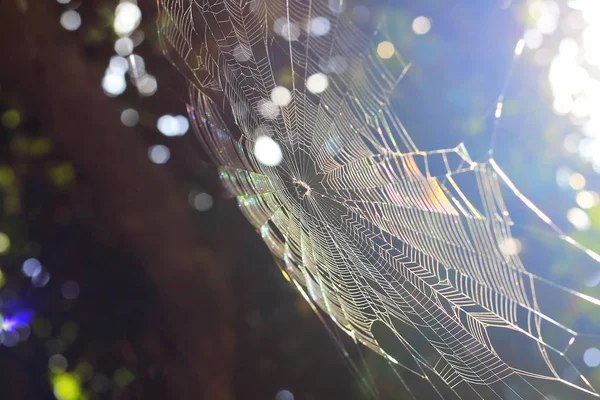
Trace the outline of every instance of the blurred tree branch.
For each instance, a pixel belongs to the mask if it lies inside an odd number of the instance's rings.
[[[92,181],[98,202],[108,217],[116,234],[129,242],[154,282],[161,297],[164,315],[176,341],[179,355],[168,364],[171,399],[208,399],[215,400],[231,398],[231,366],[235,339],[232,326],[233,315],[230,280],[227,269],[192,225],[192,211],[185,196],[164,167],[152,164],[148,159],[145,145],[139,136],[121,125],[114,106],[100,88],[101,76],[96,76],[86,63],[83,47],[72,33],[63,30],[58,23],[58,14],[52,2],[24,0],[0,0],[0,52],[2,56],[1,92],[17,94],[23,105],[39,118],[50,136],[62,145],[76,164]],[[106,287],[106,295],[110,297],[110,288]]]

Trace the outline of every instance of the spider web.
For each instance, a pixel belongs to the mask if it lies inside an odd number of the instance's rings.
[[[556,396],[597,397],[598,393],[577,369],[570,354],[593,330],[559,314],[553,304],[569,302],[587,311],[600,303],[596,298],[556,283],[542,273],[531,273],[517,253],[505,250],[513,241],[514,224],[504,201],[509,198],[535,216],[544,232],[597,265],[600,257],[563,233],[519,191],[493,159],[475,163],[463,145],[435,151],[419,151],[389,101],[410,66],[397,52],[387,60],[377,55],[377,44],[387,39],[385,22],[358,21],[350,10],[360,2],[316,0],[159,0],[159,29],[166,53],[190,82],[191,103],[189,113],[205,151],[219,169],[222,182],[238,200],[241,211],[260,233],[283,272],[307,301],[326,314],[350,337],[385,357],[393,367],[425,383],[431,393],[406,390],[405,396],[415,398],[478,398],[535,399]],[[282,155],[280,164],[269,166],[259,160],[255,151],[259,138],[271,137]],[[394,357],[376,333],[382,330],[394,336],[402,357]],[[319,16],[327,19],[327,33],[310,34],[310,22]],[[274,90],[285,85],[290,91],[284,105],[271,101]],[[316,76],[326,88],[313,90],[308,82]],[[377,10],[379,5],[369,1],[369,10]],[[508,344],[518,343],[519,354]]]

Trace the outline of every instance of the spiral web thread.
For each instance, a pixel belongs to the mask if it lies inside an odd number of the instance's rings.
[[[548,305],[537,300],[540,290],[596,308],[598,300],[529,272],[517,254],[505,254],[502,243],[510,243],[512,222],[502,196],[507,193],[531,210],[553,235],[598,263],[600,257],[564,234],[515,187],[493,159],[475,163],[462,145],[446,150],[422,151],[415,146],[389,101],[409,66],[397,52],[387,61],[377,56],[376,45],[386,39],[385,27],[354,22],[348,4],[322,0],[159,0],[159,27],[166,53],[190,81],[191,105],[189,111],[204,149],[220,169],[220,176],[227,189],[238,198],[240,209],[262,236],[288,280],[315,306],[327,314],[348,335],[429,384],[432,392],[427,395],[406,391],[413,398],[495,398],[526,399],[549,398],[553,390],[571,390],[575,396],[599,396],[584,376],[575,370],[568,353],[580,335]],[[410,355],[408,360],[396,360],[381,347],[373,332],[374,323],[382,324],[396,336],[399,344]],[[281,148],[283,159],[273,168],[258,161],[253,149],[260,136],[270,136]],[[268,102],[283,70],[292,98],[283,106]],[[538,356],[526,361],[509,355],[501,348],[514,339]],[[330,85],[319,95],[307,90],[307,78],[323,71]],[[314,17],[325,17],[330,24],[328,33],[317,37],[303,29]],[[462,189],[467,181],[477,190],[472,194]],[[279,23],[279,36],[272,28]]]

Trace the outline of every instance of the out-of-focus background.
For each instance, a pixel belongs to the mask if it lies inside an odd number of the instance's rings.
[[[156,5],[153,1],[109,0],[1,0],[0,11],[0,398],[5,399],[297,399],[360,399],[366,374],[375,381],[382,398],[393,398],[395,379],[375,355],[342,341],[359,365],[358,377],[347,366],[345,357],[311,309],[281,276],[261,240],[238,211],[236,203],[220,188],[214,168],[205,162],[185,112],[188,91],[186,82],[161,53],[156,24]],[[391,1],[387,13],[396,49],[414,64],[397,91],[398,112],[415,141],[423,149],[447,148],[464,141],[476,160],[483,158],[490,147],[490,133],[495,130],[494,156],[517,185],[560,226],[590,248],[600,250],[600,53],[596,42],[600,34],[600,7],[592,1],[429,0],[425,1]],[[600,362],[600,350],[590,347],[584,360],[592,376]],[[600,272],[575,277],[592,288],[600,283]],[[557,273],[569,274],[568,256],[553,260]],[[496,101],[504,93],[503,117],[495,128]],[[524,37],[522,58],[514,63],[515,44]],[[355,9],[358,18],[371,18],[368,6]],[[511,251],[527,251],[527,242],[514,242]]]

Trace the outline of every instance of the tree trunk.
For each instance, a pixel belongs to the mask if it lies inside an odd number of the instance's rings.
[[[234,341],[230,277],[224,264],[209,247],[206,241],[192,225],[192,211],[184,194],[165,167],[152,164],[146,155],[146,146],[138,135],[122,125],[110,99],[104,95],[100,86],[101,76],[96,76],[86,63],[83,47],[75,35],[60,28],[57,5],[50,1],[2,0],[0,6],[0,53],[2,57],[1,93],[19,93],[22,104],[39,118],[50,136],[64,148],[78,167],[91,181],[99,204],[110,218],[114,233],[128,241],[155,284],[161,299],[166,322],[170,327],[180,355],[168,365],[171,399],[231,399],[231,376]],[[110,287],[105,294],[110,297]]]

